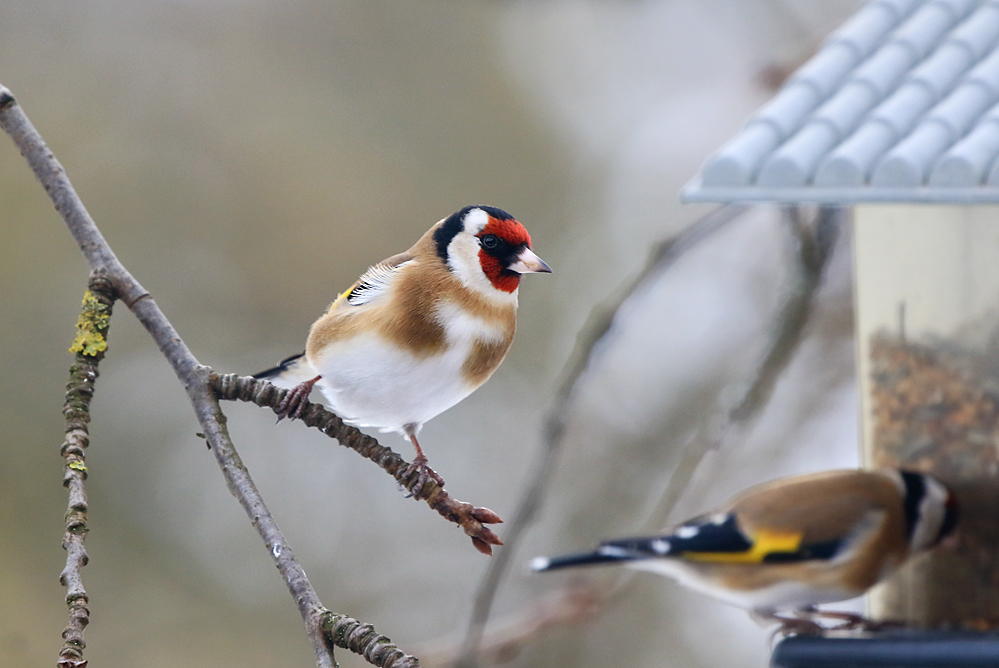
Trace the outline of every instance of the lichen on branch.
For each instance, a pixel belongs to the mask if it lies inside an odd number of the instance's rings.
[[[89,600],[80,580],[80,569],[88,562],[83,543],[87,530],[87,501],[83,486],[87,471],[83,453],[88,444],[89,405],[98,364],[105,353],[111,303],[119,298],[147,331],[185,389],[199,423],[227,483],[267,547],[300,612],[315,653],[318,668],[335,668],[332,646],[320,628],[321,615],[329,613],[322,604],[239,457],[228,434],[215,392],[207,386],[207,377],[212,371],[200,363],[155,301],[116,256],[72,186],[66,172],[7,88],[0,84],[0,128],[13,140],[75,239],[91,271],[90,296],[85,299],[78,337],[72,346],[78,358],[72,369],[64,412],[67,422],[67,437],[63,446],[64,478],[70,497],[64,544],[69,555],[61,578],[68,590],[66,599],[70,609],[70,622],[63,634],[66,641],[58,663],[61,668],[85,668],[87,661],[83,659],[83,629],[89,621]],[[391,664],[393,668],[416,664],[414,660],[408,664]],[[273,550],[274,545],[283,545],[284,550]]]
[[[106,335],[110,320],[111,312],[111,304],[105,304],[94,296],[91,291],[87,290],[84,295],[81,310],[77,324],[77,334],[68,352],[79,353],[86,356],[94,357],[104,352],[107,348]]]
[[[85,548],[85,539],[89,530],[88,517],[88,503],[84,485],[88,472],[85,460],[85,450],[89,444],[90,403],[94,393],[94,384],[99,374],[98,366],[107,348],[106,341],[115,294],[110,282],[100,276],[93,276],[89,288],[85,293],[78,322],[79,335],[70,350],[76,353],[76,359],[71,368],[63,411],[66,422],[66,435],[60,451],[64,459],[63,484],[68,490],[68,508],[65,518],[65,531],[62,544],[67,553],[66,564],[60,576],[60,582],[67,588],[66,601],[69,613],[69,620],[62,634],[64,641],[57,665],[61,668],[84,668],[88,662],[82,657],[85,646],[84,631],[89,622],[89,597],[82,583],[81,570],[88,562],[89,558]]]

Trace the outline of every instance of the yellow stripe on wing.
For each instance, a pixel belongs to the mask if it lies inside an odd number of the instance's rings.
[[[784,553],[797,551],[801,545],[802,534],[762,530],[750,537],[752,544],[751,549],[741,552],[696,552],[686,551],[682,553],[683,558],[693,561],[724,563],[761,563],[766,556],[772,553],[779,552]]]

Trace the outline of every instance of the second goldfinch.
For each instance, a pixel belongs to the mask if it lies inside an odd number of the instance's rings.
[[[523,225],[503,210],[488,206],[468,206],[435,224],[410,249],[374,265],[334,301],[325,314],[312,325],[303,354],[286,359],[280,366],[255,375],[288,387],[299,381],[278,411],[280,416],[298,417],[313,386],[318,384],[332,411],[353,424],[400,432],[412,442],[417,454],[408,472],[420,471],[416,490],[422,489],[428,475],[443,485],[443,481],[429,466],[416,437],[424,423],[465,398],[487,380],[503,360],[514,338],[520,276],[527,273],[552,272],[548,265],[531,250],[531,238]]]
[[[775,612],[806,610],[816,605],[858,597],[897,569],[908,557],[934,546],[956,529],[957,505],[952,492],[930,475],[894,469],[872,471],[842,470],[782,479],[747,490],[716,511],[697,517],[658,535],[605,541],[593,552],[534,559],[531,567],[537,571],[598,564],[618,564],[667,575],[702,593],[783,621]]]

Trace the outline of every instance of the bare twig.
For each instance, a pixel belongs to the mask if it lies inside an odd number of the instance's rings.
[[[102,276],[143,325],[168,361],[186,390],[204,435],[213,452],[230,490],[239,501],[263,540],[297,605],[304,621],[320,668],[334,668],[333,645],[343,646],[333,632],[335,625],[330,623],[332,613],[324,608],[240,459],[227,432],[226,421],[214,393],[207,384],[212,371],[199,363],[149,294],[120,263],[80,200],[60,164],[49,150],[8,89],[0,85],[0,126],[13,140],[42,184],[79,245],[92,273]],[[417,665],[416,659],[399,652],[370,652],[371,656],[377,656],[381,666],[400,668]],[[369,651],[372,629],[359,633],[351,632],[355,639],[339,638],[353,651],[362,646]],[[384,637],[378,636],[373,642],[384,645]]]
[[[814,295],[821,282],[825,267],[839,233],[842,209],[834,207],[820,207],[814,224],[810,225],[804,221],[801,207],[782,208],[782,214],[795,248],[795,260],[786,283],[786,293],[775,320],[772,338],[766,353],[745,392],[729,414],[729,422],[744,422],[757,414],[769,399],[777,380],[789,362],[800,341],[809,316]]]
[[[88,472],[85,460],[85,449],[89,444],[90,405],[98,372],[98,364],[104,357],[112,307],[115,298],[113,287],[100,276],[92,276],[88,290],[85,294],[78,323],[78,335],[69,351],[77,353],[75,362],[71,368],[63,411],[66,421],[66,435],[61,450],[64,461],[63,484],[68,490],[68,506],[63,546],[67,553],[66,564],[60,576],[60,582],[67,588],[66,601],[69,611],[69,621],[62,635],[64,643],[59,653],[58,667],[63,668],[84,668],[88,662],[83,659],[84,631],[90,619],[89,598],[82,582],[81,568],[90,561],[85,546],[85,540],[88,530],[88,505],[84,483]]]
[[[708,453],[721,448],[753,423],[768,403],[777,381],[790,362],[801,341],[812,310],[814,300],[841,226],[842,210],[834,207],[820,207],[813,225],[805,223],[800,207],[786,207],[781,214],[793,246],[793,260],[785,284],[784,294],[773,321],[770,339],[756,368],[736,400],[719,423],[700,430],[683,448],[680,460],[667,479],[652,515],[643,522],[643,526],[661,527],[669,518],[681,498],[687,493]],[[627,572],[613,583],[616,592],[630,584],[632,572]]]
[[[490,564],[476,594],[468,628],[457,665],[467,668],[477,665],[479,648],[497,590],[524,533],[534,521],[544,501],[544,494],[562,446],[565,429],[576,389],[592,362],[597,345],[611,332],[616,316],[622,305],[647,283],[648,277],[671,265],[688,250],[724,227],[748,208],[741,205],[729,205],[717,209],[700,219],[678,234],[660,243],[654,248],[644,269],[620,294],[612,303],[595,309],[580,334],[577,345],[545,423],[543,447],[533,468],[534,476],[528,483],[506,537],[506,548]]]
[[[492,555],[491,546],[504,544],[495,533],[483,525],[501,523],[501,519],[491,510],[455,500],[440,486],[429,477],[421,489],[416,488],[420,472],[414,471],[405,476],[409,465],[401,456],[351,425],[345,424],[341,418],[317,404],[309,403],[299,417],[305,425],[316,428],[341,444],[377,464],[415,496],[423,500],[446,519],[459,525],[471,539],[474,546],[484,554]],[[289,390],[279,388],[264,380],[232,374],[221,375],[210,374],[209,385],[220,399],[250,402],[263,407],[277,408]]]
[[[734,434],[746,432],[768,403],[779,378],[789,364],[801,341],[812,310],[813,302],[839,233],[843,210],[835,207],[820,207],[813,224],[806,223],[802,207],[786,207],[780,212],[792,245],[793,259],[784,286],[784,293],[770,329],[770,339],[756,368],[745,384],[737,399],[719,424],[700,432],[684,447],[680,462],[670,475],[654,514],[645,524],[660,526],[665,523],[681,498],[690,487],[695,475],[708,452],[719,449],[734,438]]]

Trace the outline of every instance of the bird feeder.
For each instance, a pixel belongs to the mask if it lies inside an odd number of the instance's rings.
[[[999,665],[999,641],[990,635],[954,638],[919,629],[949,629],[962,634],[994,631],[999,625],[999,3],[982,0],[872,0],[838,30],[730,142],[717,151],[682,192],[686,202],[754,202],[842,207],[853,212],[857,365],[861,420],[861,461],[865,467],[895,466],[934,474],[953,489],[962,508],[956,549],[940,549],[912,563],[870,595],[869,613],[874,619],[899,622],[910,630],[876,639],[879,645],[851,645],[852,659],[839,658],[835,665]],[[834,639],[793,639],[779,647],[774,660],[778,666],[834,665],[817,659]],[[915,646],[935,648],[951,659],[920,664]]]
[[[957,550],[939,550],[927,559],[917,560],[871,597],[871,613],[876,619],[901,620],[920,627],[994,628],[999,620],[999,280],[999,206],[901,206],[856,206],[854,221],[858,371],[861,393],[863,461],[868,466],[896,466],[931,473],[951,486],[961,503],[960,538]]]

